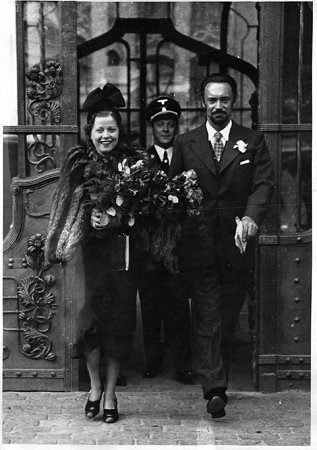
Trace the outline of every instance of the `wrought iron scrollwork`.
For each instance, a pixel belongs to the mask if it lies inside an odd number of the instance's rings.
[[[28,110],[31,116],[32,124],[49,125],[58,125],[61,121],[61,108],[58,101],[54,101],[61,95],[63,82],[62,72],[62,68],[60,64],[57,60],[50,60],[45,62],[43,67],[38,64],[33,65],[27,72],[28,85],[26,92],[30,102]],[[55,153],[57,152],[56,145],[56,138],[52,134],[52,144],[48,143],[46,135],[42,140],[37,135],[33,135],[34,141],[27,149],[28,161],[35,166],[35,170],[40,173],[52,168],[56,168]]]
[[[49,290],[56,282],[54,275],[44,275],[44,273],[51,265],[45,260],[43,248],[45,241],[45,237],[39,233],[30,237],[28,241],[28,246],[25,258],[28,267],[35,271],[37,275],[31,275],[21,280],[18,286],[19,319],[22,323],[20,329],[26,342],[20,344],[20,349],[25,356],[34,359],[43,359],[53,361],[56,359],[56,355],[52,350],[52,342],[46,333],[50,330],[51,325],[51,321],[56,312],[57,307],[54,294]],[[20,309],[21,305],[23,309]]]
[[[27,152],[28,160],[35,168],[38,173],[42,173],[49,168],[56,168],[56,162],[54,156],[57,151],[55,142],[50,145],[49,143],[39,139],[37,135],[33,135],[35,141],[30,145],[28,147]]]

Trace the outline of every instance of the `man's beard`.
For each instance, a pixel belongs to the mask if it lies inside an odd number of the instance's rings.
[[[212,122],[218,125],[222,125],[226,123],[227,123],[229,118],[227,113],[223,111],[218,111],[209,115]]]

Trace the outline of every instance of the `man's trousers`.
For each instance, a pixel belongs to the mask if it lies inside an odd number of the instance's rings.
[[[198,265],[185,270],[184,277],[189,283],[189,294],[192,300],[193,314],[193,353],[198,379],[202,386],[204,397],[208,399],[208,394],[211,389],[228,386],[228,378],[230,355],[233,346],[235,330],[244,300],[250,269],[236,269],[231,266],[226,256],[222,242],[220,240],[212,246],[208,263],[201,266]]]

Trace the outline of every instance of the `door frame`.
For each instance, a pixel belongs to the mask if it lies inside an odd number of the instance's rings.
[[[259,130],[264,132],[274,167],[276,188],[272,200],[272,205],[261,229],[257,257],[256,312],[256,348],[254,362],[256,377],[256,384],[261,392],[272,392],[291,388],[310,389],[310,346],[306,345],[304,352],[302,342],[306,342],[310,333],[310,310],[311,294],[310,290],[311,274],[312,230],[280,234],[280,205],[282,138],[284,133],[297,132],[298,136],[302,132],[312,131],[312,124],[303,123],[289,124],[283,122],[282,114],[283,96],[283,58],[287,43],[284,42],[284,16],[287,2],[261,2],[259,6],[260,12],[259,57]],[[297,177],[300,178],[300,145],[297,141]],[[286,251],[291,262],[287,267],[283,256]],[[281,345],[281,330],[286,337]],[[281,323],[281,317],[287,317],[287,323]],[[298,80],[298,90],[302,88]],[[285,298],[288,291],[292,294]],[[301,49],[299,42],[299,54]],[[283,272],[287,269],[287,275]]]

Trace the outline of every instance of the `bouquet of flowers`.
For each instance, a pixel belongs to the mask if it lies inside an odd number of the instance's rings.
[[[162,171],[153,167],[147,157],[141,152],[136,152],[129,156],[121,154],[117,155],[112,155],[101,161],[90,161],[85,170],[85,185],[91,205],[109,216],[116,217],[130,226],[134,225],[136,219],[138,219],[142,229],[144,242],[142,246],[147,246],[155,261],[162,261],[170,271],[174,272],[178,270],[177,256],[175,251],[182,233],[182,225],[186,214],[193,216],[200,214],[200,207],[202,200],[202,192],[198,185],[195,171],[191,170],[182,173],[171,179]]]
[[[202,202],[202,192],[198,185],[195,171],[193,170],[185,171],[171,179],[161,170],[153,172],[149,178],[149,195],[145,197],[141,200],[142,214],[144,215],[150,237],[150,253],[155,261],[162,261],[170,272],[178,272],[178,259],[176,251],[179,242],[182,235],[184,221],[187,215],[192,216],[201,216],[200,206]]]
[[[122,218],[128,218],[128,222],[129,226],[133,226],[136,214],[140,212],[140,200],[147,194],[148,178],[149,175],[146,169],[147,161],[142,152],[135,152],[135,154],[129,155],[118,155],[114,154],[104,159],[94,161],[90,161],[86,167],[84,176],[85,180],[84,186],[88,193],[91,205],[108,216]]]
[[[161,170],[151,171],[148,177],[149,189],[149,195],[141,200],[142,211],[145,213],[156,214],[161,221],[168,213],[186,211],[190,215],[196,215],[200,214],[198,208],[202,201],[202,192],[197,183],[197,177],[195,171],[192,169],[188,171],[185,171],[171,179]]]

